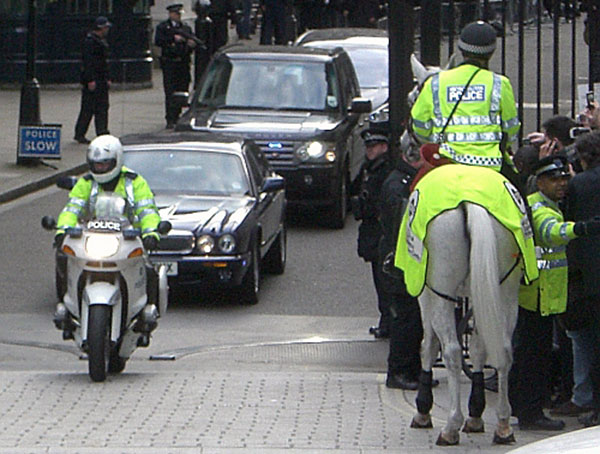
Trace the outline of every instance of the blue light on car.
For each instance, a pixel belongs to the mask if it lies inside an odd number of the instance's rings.
[[[269,142],[268,144],[268,148],[271,149],[282,149],[283,147],[282,143],[278,142]]]

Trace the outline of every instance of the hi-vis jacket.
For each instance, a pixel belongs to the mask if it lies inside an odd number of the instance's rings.
[[[566,311],[567,297],[568,273],[566,251],[566,246],[569,241],[577,237],[573,230],[575,222],[565,222],[562,213],[557,204],[538,191],[528,197],[528,202],[532,209],[534,233],[540,278],[529,285],[522,285],[519,292],[519,305],[525,309],[532,311],[536,311],[538,307],[538,290],[539,292],[539,310],[542,316],[560,313]]]
[[[471,82],[452,117],[443,138],[440,134],[448,119],[466,84],[478,67],[470,64],[464,64],[455,68],[437,73],[426,81],[411,111],[413,130],[421,142],[440,143],[440,153],[458,163],[482,166],[500,170],[503,154],[500,142],[505,141],[504,151],[515,139],[520,127],[512,86],[507,78],[485,69],[480,69]]]
[[[150,234],[158,236],[156,229],[160,221],[160,217],[154,200],[154,196],[148,184],[144,178],[127,168],[122,167],[118,182],[115,188],[114,192],[124,197],[128,202],[129,206],[133,207],[133,226],[141,229],[143,237]],[[58,229],[57,234],[64,233],[64,228],[76,226],[78,220],[93,211],[93,207],[99,193],[103,191],[100,185],[88,174],[78,180],[69,195],[69,200],[59,216],[57,222]]]

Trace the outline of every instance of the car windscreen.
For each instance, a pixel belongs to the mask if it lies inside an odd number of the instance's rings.
[[[241,107],[275,109],[322,110],[337,108],[339,103],[337,87],[332,79],[334,79],[326,64],[321,62],[274,61],[270,60],[228,60],[223,59],[212,62],[197,99],[197,104],[219,107]]]
[[[349,48],[347,51],[354,66],[361,89],[364,88],[387,88],[389,85],[389,74],[388,63],[389,59],[387,49],[363,48]]]
[[[145,177],[153,192],[158,193],[163,192],[202,195],[243,195],[249,193],[249,182],[240,157],[236,154],[198,151],[185,151],[146,150],[142,151],[127,151],[124,156],[124,165]]]

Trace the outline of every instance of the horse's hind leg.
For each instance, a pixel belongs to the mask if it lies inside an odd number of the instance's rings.
[[[469,344],[469,353],[473,367],[473,373],[471,389],[468,406],[469,411],[469,415],[463,428],[463,432],[472,433],[479,433],[484,432],[484,423],[481,417],[485,408],[485,394],[483,369],[485,364],[486,354],[484,345],[475,325]]]
[[[438,438],[436,444],[441,445],[455,445],[459,443],[459,430],[464,420],[460,403],[460,384],[459,380],[462,369],[462,350],[457,338],[454,310],[454,304],[437,297],[438,301],[437,313],[432,322],[434,330],[441,342],[442,346],[444,362],[448,373],[448,389],[450,401],[449,415],[447,421]]]
[[[439,344],[431,325],[432,305],[435,297],[428,288],[425,288],[423,293],[419,298],[420,305],[423,323],[423,339],[421,349],[421,360],[422,370],[419,379],[419,385],[416,399],[417,413],[414,417],[411,423],[411,428],[431,428],[432,426],[430,411],[433,405],[432,382],[432,368],[439,351]]]

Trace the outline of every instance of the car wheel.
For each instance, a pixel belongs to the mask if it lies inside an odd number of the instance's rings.
[[[239,294],[240,303],[247,305],[253,305],[258,303],[258,295],[260,288],[260,254],[258,244],[258,240],[253,240],[250,259],[250,265],[242,281]]]
[[[343,229],[345,225],[345,220],[348,209],[347,201],[348,193],[347,195],[348,172],[347,165],[345,165],[343,173],[340,178],[335,196],[335,201],[327,213],[326,218],[327,225],[335,229]]]
[[[264,260],[265,271],[266,271],[272,274],[280,275],[284,273],[286,264],[287,254],[286,248],[287,246],[287,231],[285,223],[283,223],[280,231],[274,242],[271,246]]]

